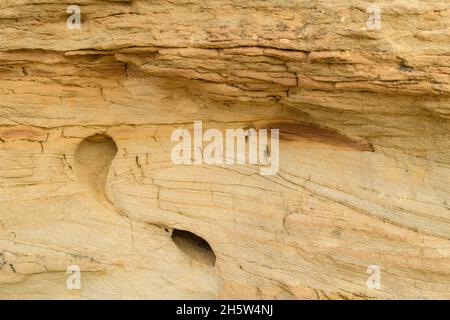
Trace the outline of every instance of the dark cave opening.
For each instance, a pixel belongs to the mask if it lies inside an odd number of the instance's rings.
[[[202,263],[210,265],[214,265],[216,260],[215,254],[212,248],[208,242],[204,239],[191,232],[183,230],[174,229],[171,237],[174,242],[179,249],[185,254],[191,257],[192,259]]]

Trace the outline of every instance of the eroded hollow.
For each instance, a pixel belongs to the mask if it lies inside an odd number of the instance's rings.
[[[211,265],[215,265],[216,257],[211,247],[207,241],[191,232],[182,230],[174,229],[172,233],[172,239],[179,249],[194,260],[204,264]]]
[[[118,149],[112,138],[106,135],[100,134],[96,134],[83,140],[77,149],[75,156],[75,160],[77,173],[81,182],[87,184],[91,191],[101,197],[105,197],[105,186],[107,177],[111,163],[117,153]]]

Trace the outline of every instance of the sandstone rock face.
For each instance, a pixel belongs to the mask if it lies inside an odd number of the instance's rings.
[[[0,13],[0,298],[157,298],[198,298],[353,299],[392,298],[409,299],[450,298],[450,6],[447,0],[377,1],[381,14],[381,28],[369,29],[367,1],[199,0],[160,1],[148,0],[80,0],[73,3],[57,0],[1,0]],[[175,143],[170,137],[178,127],[193,131],[194,121],[202,121],[204,129],[279,128],[279,172],[269,176],[260,175],[258,164],[175,164],[170,156]],[[68,29],[68,5],[78,5],[81,11],[81,29]],[[77,266],[81,272],[81,289],[68,290],[68,266]],[[375,288],[368,286],[373,266],[379,267],[380,285]]]

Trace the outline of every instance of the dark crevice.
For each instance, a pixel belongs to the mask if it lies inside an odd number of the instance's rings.
[[[172,233],[172,239],[178,248],[184,253],[189,256],[194,260],[209,265],[215,265],[216,257],[211,247],[207,241],[191,232],[182,230],[174,229]]]

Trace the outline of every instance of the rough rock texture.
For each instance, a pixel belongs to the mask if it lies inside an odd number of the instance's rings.
[[[368,1],[202,0],[159,1],[155,0],[113,1],[1,0],[0,13],[0,298],[298,298],[303,299],[450,298],[450,6],[448,0],[420,0],[376,1],[382,10],[380,30],[366,30]],[[202,120],[204,127],[217,128],[280,127],[280,170],[276,176],[260,176],[256,165],[174,165],[170,159],[172,131],[179,127],[191,128],[195,120]],[[82,30],[66,29],[67,7],[72,4],[81,6]],[[82,290],[66,289],[67,266],[80,266]],[[368,265],[381,266],[381,289],[367,289]]]

